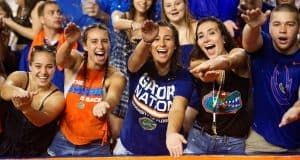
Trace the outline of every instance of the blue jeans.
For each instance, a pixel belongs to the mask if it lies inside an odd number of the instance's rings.
[[[51,145],[49,146],[48,150],[48,154],[51,156],[111,156],[109,144],[105,144],[102,146],[100,140],[84,145],[75,145],[69,142],[64,136],[61,131],[59,131],[54,138]]]
[[[186,148],[184,151],[185,154],[245,154],[245,138],[237,138],[225,136],[211,135],[210,135],[201,129],[201,130],[194,128],[192,128],[189,133],[188,139],[188,143]]]
[[[113,155],[116,156],[124,156],[133,155],[133,153],[127,150],[123,144],[122,143],[120,138],[118,138],[117,141],[116,145],[113,151]]]

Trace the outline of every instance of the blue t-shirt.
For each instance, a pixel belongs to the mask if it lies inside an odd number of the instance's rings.
[[[71,0],[73,1],[65,0],[56,0],[56,1],[59,5],[63,13],[67,20],[67,22],[73,22],[75,23],[82,28],[91,24],[102,22],[101,20],[93,17],[87,16],[89,15],[84,15],[83,12],[81,5],[81,0]],[[96,0],[97,4],[99,5],[101,10],[110,15],[113,10],[119,8],[119,9],[124,8],[126,8],[121,5],[127,2],[128,4],[127,0],[121,3],[121,0]]]
[[[204,17],[214,16],[224,21],[229,19],[233,21],[236,21],[237,15],[237,9],[239,2],[238,0],[189,0],[189,6],[191,13],[194,18],[199,20],[200,19]]]
[[[181,52],[181,60],[183,67],[183,68],[188,69],[190,64],[190,57],[191,51],[193,48],[194,44],[185,44],[187,45],[182,45],[180,46]]]
[[[168,115],[174,96],[181,96],[189,99],[192,92],[192,82],[190,74],[185,70],[179,70],[175,76],[168,75],[152,79],[149,76],[147,72],[140,72],[130,75],[130,99],[126,116],[125,117],[121,131],[121,141],[125,148],[136,155],[168,155],[169,153],[166,147],[166,134],[168,119]]]
[[[284,148],[291,149],[300,148],[300,121],[293,122],[284,127],[280,128],[278,126],[284,113],[295,103],[298,98],[298,88],[300,85],[300,49],[294,54],[289,56],[281,54],[274,49],[271,38],[269,35],[262,32],[264,44],[260,50],[255,53],[251,54],[251,64],[253,83],[253,101],[254,105],[253,122],[252,128],[261,135],[270,143]]]

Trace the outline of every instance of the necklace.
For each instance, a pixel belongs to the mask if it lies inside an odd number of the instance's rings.
[[[213,99],[213,105],[212,103],[213,111],[213,120],[211,128],[213,132],[214,135],[217,135],[217,127],[216,122],[217,124],[216,117],[217,103],[221,93],[221,89],[223,84],[224,84],[225,78],[225,71],[222,71],[221,74],[220,82],[218,90],[215,96],[215,86],[216,80],[213,84],[213,93],[212,91]]]

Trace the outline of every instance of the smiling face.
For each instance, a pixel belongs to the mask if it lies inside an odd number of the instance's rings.
[[[198,26],[197,33],[197,44],[199,47],[203,52],[209,59],[215,58],[217,56],[225,53],[226,52],[224,46],[224,39],[219,28],[217,23],[212,21],[207,21],[202,23]]]
[[[297,14],[287,11],[277,11],[272,13],[270,21],[270,32],[273,42],[275,49],[281,53],[286,54],[291,54],[297,50],[298,49],[297,40],[297,34],[299,30],[299,25],[297,21]]]
[[[49,86],[50,84],[55,71],[55,55],[56,54],[45,51],[37,51],[36,53],[32,54],[30,65],[29,67],[30,69],[33,80],[38,87],[40,88],[44,88]]]
[[[169,20],[171,22],[178,22],[185,19],[184,18],[184,17],[186,13],[185,8],[186,10],[186,5],[183,0],[163,0],[163,11],[166,16]]]
[[[151,51],[153,58],[153,59],[156,64],[163,65],[163,66],[168,65],[171,63],[171,59],[174,53],[175,47],[175,39],[172,31],[169,27],[165,26],[160,26],[159,29],[159,33],[157,37],[155,39],[151,46]]]
[[[133,5],[136,11],[143,14],[147,12],[151,6],[153,2],[153,0],[133,0]]]
[[[108,31],[98,28],[93,28],[88,31],[87,32],[87,37],[86,42],[85,42],[83,47],[86,52],[87,52],[88,56],[88,66],[89,68],[98,69],[102,68],[103,66],[107,61],[110,48],[110,44]]]

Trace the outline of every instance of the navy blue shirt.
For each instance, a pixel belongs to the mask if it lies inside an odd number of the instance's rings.
[[[300,85],[300,50],[297,51],[292,55],[287,56],[277,52],[273,46],[271,37],[267,34],[263,33],[263,47],[255,53],[251,53],[251,64],[253,84],[253,101],[254,105],[253,122],[252,126],[254,130],[265,138],[270,143],[274,145],[289,149],[300,148],[300,121],[293,122],[284,127],[280,128],[278,126],[284,113],[295,103],[298,98],[298,89]]]
[[[121,141],[125,148],[136,155],[168,155],[169,153],[166,147],[166,134],[168,119],[168,115],[174,96],[181,96],[187,99],[191,98],[192,88],[192,81],[189,72],[185,70],[179,70],[174,77],[169,74],[155,79],[150,78],[147,72],[139,72],[131,75],[130,80],[130,98],[127,113],[124,120],[124,124],[120,134]]]

